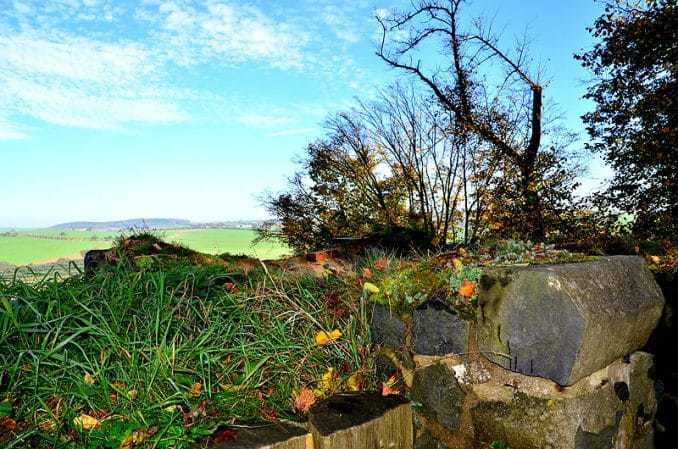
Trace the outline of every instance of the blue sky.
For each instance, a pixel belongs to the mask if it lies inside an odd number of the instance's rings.
[[[219,0],[0,0],[0,227],[35,227],[76,220],[108,220],[139,217],[171,217],[208,221],[266,217],[256,198],[265,190],[279,191],[307,143],[322,135],[322,121],[327,114],[350,107],[354,98],[369,98],[377,88],[404,76],[390,69],[374,56],[377,25],[373,15],[409,3],[396,0],[297,0],[241,1]],[[570,128],[581,131],[580,115],[592,106],[581,99],[586,74],[572,58],[572,53],[592,43],[585,29],[600,12],[592,0],[553,1],[523,0],[476,0],[468,10],[469,16],[488,13],[503,30],[507,45],[528,26],[534,55],[546,64],[551,81],[545,97],[558,103]],[[594,159],[584,180],[588,189],[605,177],[607,170]]]

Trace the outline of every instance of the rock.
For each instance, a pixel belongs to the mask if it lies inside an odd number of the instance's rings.
[[[614,256],[590,262],[505,269],[499,269],[485,275],[480,281],[478,345],[481,352],[492,361],[516,372],[551,379],[561,385],[569,385],[606,366],[616,359],[631,353],[645,344],[658,321],[664,304],[663,296],[642,258],[633,256]]]
[[[457,430],[459,426],[461,410],[465,395],[457,381],[454,373],[443,364],[434,364],[424,368],[420,368],[415,371],[411,391],[411,397],[414,402],[421,404],[417,412],[429,419],[436,421],[449,430]]]
[[[396,313],[392,311],[388,306],[377,304],[373,308],[370,326],[372,341],[373,343],[389,347],[395,350],[399,349],[405,346],[406,330],[406,326]]]
[[[395,395],[384,397],[377,393],[355,393],[336,395],[322,401],[312,408],[309,417],[310,429],[313,435],[315,449],[346,449],[350,448],[391,449],[413,449],[413,420],[410,404],[405,398]]]
[[[503,389],[505,394],[493,393],[490,398],[481,396],[471,410],[477,439],[481,441],[503,441],[513,449],[547,448],[552,449],[602,449],[622,448],[651,449],[652,419],[656,410],[653,383],[647,374],[652,365],[652,355],[636,351],[630,358],[629,364],[619,360],[576,383],[571,387],[549,390],[539,387],[530,389],[527,384],[531,378],[523,376],[522,382],[517,378],[518,389],[511,385],[495,385],[495,389]],[[629,394],[626,401],[620,399],[614,385],[625,381]],[[638,416],[640,409],[646,418],[644,422]],[[544,384],[545,380],[539,378],[538,383]]]
[[[467,352],[468,344],[468,322],[459,317],[444,301],[437,299],[431,299],[420,306],[413,312],[412,323],[412,349],[415,354],[432,355],[461,354]]]
[[[84,269],[86,274],[91,274],[105,266],[112,263],[114,259],[114,254],[112,249],[108,249],[104,250],[97,249],[95,250],[90,250],[85,253],[84,260]]]
[[[267,425],[262,427],[246,428],[238,428],[234,438],[220,443],[215,443],[208,446],[209,449],[313,449],[313,443],[312,435],[303,428],[286,424],[277,423],[273,425]]]

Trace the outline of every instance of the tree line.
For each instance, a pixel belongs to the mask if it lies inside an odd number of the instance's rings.
[[[451,244],[475,245],[501,238],[568,243],[597,242],[627,233],[643,239],[675,239],[678,207],[676,131],[678,63],[678,11],[675,0],[650,0],[641,6],[612,0],[588,31],[598,40],[594,47],[575,56],[593,75],[585,98],[593,99],[597,108],[583,117],[590,138],[584,148],[601,155],[615,171],[608,188],[583,199],[575,196],[583,154],[575,148],[576,135],[562,127],[556,109],[543,101],[547,86],[542,69],[530,54],[527,38],[518,39],[513,47],[506,49],[489,21],[464,17],[465,0],[421,0],[407,10],[376,17],[382,32],[376,54],[385,64],[405,74],[405,80],[382,89],[373,101],[357,101],[353,108],[332,115],[325,121],[326,136],[308,145],[286,191],[265,197],[264,204],[276,223],[260,230],[261,238],[279,238],[300,253],[333,245],[338,239],[371,236],[400,236],[409,246],[439,248]],[[423,60],[421,50],[435,45],[442,50],[435,60]],[[622,226],[623,217],[630,217],[630,226]]]

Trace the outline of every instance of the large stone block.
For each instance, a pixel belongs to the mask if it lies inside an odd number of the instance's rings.
[[[468,322],[464,320],[442,300],[433,299],[424,303],[414,310],[412,320],[412,349],[415,354],[430,355],[463,354],[468,350]]]
[[[653,383],[649,376],[652,366],[652,355],[636,351],[627,361],[619,360],[583,379],[570,387],[551,389],[547,380],[514,374],[514,379],[504,384],[497,379],[491,384],[472,385],[478,400],[471,410],[478,442],[504,441],[513,449],[611,449],[615,448],[652,449],[652,422],[656,409]]]
[[[376,304],[373,308],[370,325],[372,342],[381,345],[389,347],[395,350],[399,349],[405,346],[406,340],[406,333],[407,329],[405,324],[394,311],[385,305]]]
[[[616,359],[631,353],[644,345],[661,316],[664,300],[660,290],[642,258],[633,256],[613,256],[589,262],[499,269],[487,273],[480,281],[478,324],[478,346],[480,351],[491,360],[512,371],[551,379],[561,385],[569,385],[606,366]]]
[[[465,395],[457,381],[453,372],[446,366],[438,363],[425,367],[416,370],[413,379],[411,393],[412,400],[419,405],[418,413],[429,419],[436,421],[449,430],[458,430],[459,426],[462,406]]]

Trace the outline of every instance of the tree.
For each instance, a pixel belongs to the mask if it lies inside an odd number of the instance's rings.
[[[597,103],[595,110],[583,116],[591,141],[587,146],[606,160],[615,171],[608,189],[599,196],[604,207],[613,215],[626,212],[635,215],[634,230],[639,238],[676,237],[678,229],[678,104],[678,8],[675,0],[650,0],[640,7],[640,2],[606,1],[604,12],[588,31],[599,40],[592,49],[575,56],[594,75],[585,97]]]
[[[518,173],[524,217],[528,220],[526,237],[541,239],[544,235],[544,225],[541,202],[537,188],[536,169],[542,134],[542,87],[538,76],[532,76],[528,69],[530,62],[525,41],[521,42],[513,54],[500,49],[496,35],[480,21],[475,21],[472,31],[463,30],[460,21],[460,10],[464,0],[422,0],[409,11],[388,17],[377,17],[383,32],[377,55],[389,65],[414,75],[429,88],[443,107],[455,117],[456,133],[464,139],[475,135],[494,147],[500,154],[514,165]],[[417,50],[426,45],[431,41],[442,43],[445,55],[452,60],[444,72],[427,72],[421,60],[414,59]],[[502,76],[497,76],[489,62],[499,61],[506,69]],[[496,79],[497,83],[491,84],[489,79]],[[399,40],[400,34],[408,37]]]

